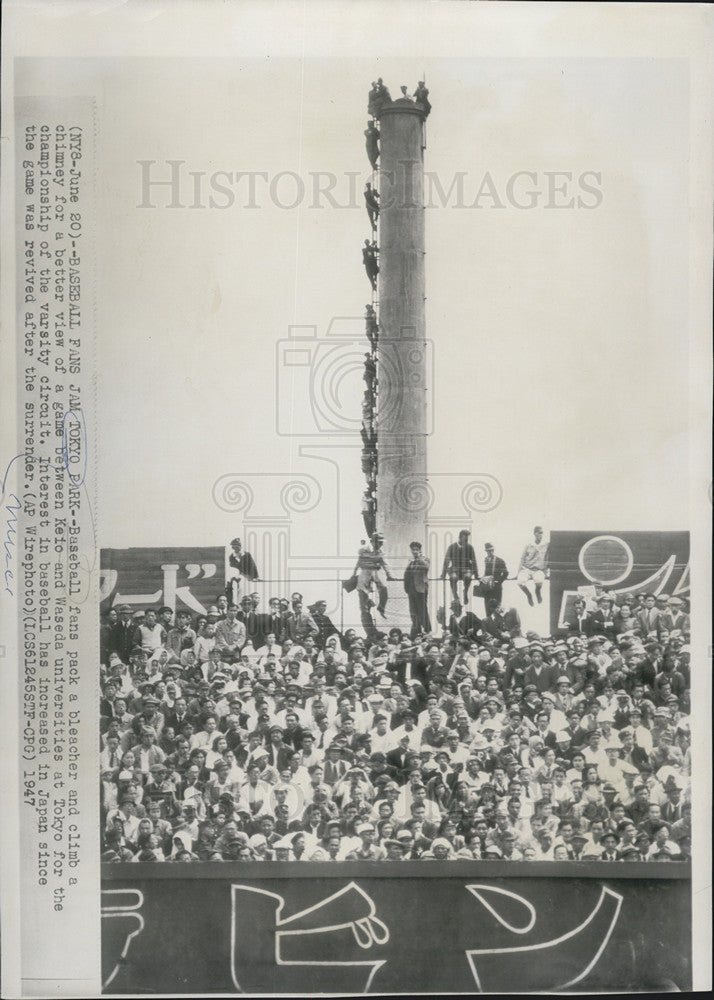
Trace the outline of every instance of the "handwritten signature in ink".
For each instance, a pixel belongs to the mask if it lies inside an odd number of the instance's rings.
[[[22,509],[22,503],[15,494],[11,494],[5,506],[5,511],[8,515],[6,522],[6,531],[4,543],[5,564],[3,581],[5,591],[12,597],[14,592],[11,586],[14,576],[12,568],[16,547],[15,537],[17,533],[15,526],[17,522],[17,512]]]

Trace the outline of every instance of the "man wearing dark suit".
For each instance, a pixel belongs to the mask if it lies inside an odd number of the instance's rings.
[[[534,643],[529,650],[531,663],[526,669],[523,681],[525,685],[531,684],[535,686],[540,694],[550,690],[553,686],[554,677],[552,668],[545,663],[544,656],[543,647]]]
[[[324,783],[332,787],[342,780],[349,769],[350,765],[341,755],[341,746],[337,743],[332,743],[327,747],[325,760],[323,766],[323,779]]]
[[[332,635],[340,635],[339,631],[326,614],[327,602],[323,600],[319,600],[308,608],[319,631],[316,643],[319,649],[324,649],[326,640]]]
[[[590,614],[587,612],[585,599],[581,596],[577,595],[570,606],[568,607],[564,616],[564,626],[567,631],[568,635],[583,636],[589,635]]]
[[[286,745],[283,741],[283,729],[279,726],[275,725],[270,727],[270,738],[265,748],[269,766],[273,767],[278,773],[287,768],[288,769],[290,757],[294,751],[294,747]]]
[[[404,589],[408,596],[410,617],[412,622],[411,635],[412,640],[425,632],[431,632],[431,626],[427,607],[428,595],[428,576],[430,564],[430,560],[422,554],[422,544],[416,541],[410,544],[411,559],[406,568],[404,576]]]
[[[496,556],[494,547],[492,543],[488,542],[484,545],[486,554],[484,569],[478,589],[478,593],[483,597],[486,610],[488,610],[490,600],[500,605],[502,601],[502,585],[508,576],[508,571],[504,560]]]
[[[438,661],[438,647],[433,647],[426,657],[417,655],[417,647],[411,646],[405,639],[401,645],[400,651],[395,654],[392,669],[398,682],[403,685],[407,680],[418,681],[423,687],[427,689],[430,668]]]
[[[175,733],[179,733],[183,724],[187,721],[194,723],[195,717],[188,714],[186,698],[181,697],[175,698],[173,709],[165,713],[165,728],[172,727]]]
[[[262,616],[255,611],[250,597],[244,596],[241,601],[240,610],[237,615],[237,620],[244,624],[246,632],[246,639],[250,640],[255,650],[258,649],[264,642]]]
[[[495,604],[490,599],[486,601],[487,615],[481,622],[481,629],[499,641],[508,640],[509,636],[500,606]]]
[[[277,643],[282,643],[286,635],[284,619],[280,609],[280,601],[276,598],[269,599],[269,612],[260,616],[261,620],[261,630],[264,640],[270,633],[274,634]]]
[[[655,596],[652,594],[647,594],[645,598],[645,605],[643,609],[637,613],[636,618],[637,624],[643,638],[646,638],[652,635],[658,636],[660,631],[661,625],[660,621],[661,617],[660,613],[655,607]]]
[[[468,611],[461,617],[462,608],[459,601],[453,601],[451,607],[452,613],[449,619],[448,628],[451,634],[458,637],[465,637],[475,642],[477,632],[481,629],[481,621],[475,613]]]
[[[615,639],[616,629],[616,623],[615,616],[613,612],[613,599],[607,595],[603,595],[598,600],[598,608],[589,615],[586,625],[586,629],[588,636],[600,635],[606,637],[611,640]]]
[[[665,791],[667,795],[667,801],[661,806],[661,815],[663,820],[671,826],[674,823],[680,821],[683,817],[683,812],[684,804],[681,797],[681,790],[678,784],[674,782],[670,782],[665,785]]]
[[[125,604],[118,607],[119,621],[112,627],[109,639],[109,651],[117,654],[123,663],[128,664],[134,644],[133,640],[135,629],[130,606]]]
[[[408,755],[412,752],[416,743],[416,737],[413,741],[407,736],[403,736],[397,747],[389,751],[386,756],[386,763],[395,770],[397,776],[395,780],[400,784],[405,784],[407,779],[408,770],[406,766]]]
[[[618,841],[617,834],[611,829],[606,830],[601,839],[601,843],[604,848],[599,858],[604,861],[619,861],[619,854],[617,849]]]

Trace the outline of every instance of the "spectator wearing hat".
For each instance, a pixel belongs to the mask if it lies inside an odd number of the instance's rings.
[[[606,829],[603,834],[600,842],[603,848],[601,856],[601,860],[606,861],[616,861],[620,860],[620,855],[618,849],[618,835],[611,829]]]
[[[639,747],[649,756],[653,749],[652,737],[649,730],[643,723],[642,709],[639,705],[633,704],[630,713],[630,728],[632,729],[634,742]]]
[[[690,616],[686,614],[683,608],[683,602],[678,596],[674,596],[668,599],[666,610],[663,611],[661,621],[661,627],[663,631],[668,633],[677,632],[687,635],[690,631]]]
[[[642,831],[638,831],[633,841],[638,852],[638,861],[647,861],[649,850],[651,843],[649,835]]]
[[[445,746],[448,732],[449,731],[445,724],[444,714],[433,704],[428,713],[428,721],[422,728],[416,741],[419,747],[435,749]]]
[[[421,542],[415,541],[410,544],[411,558],[405,570],[403,583],[409,604],[409,612],[412,624],[410,635],[412,639],[432,630],[428,610],[428,577],[430,566],[430,560],[423,555]]]
[[[447,627],[449,634],[455,637],[461,637],[475,641],[477,638],[481,629],[481,619],[473,612],[463,608],[462,604],[458,599],[454,599],[451,603],[450,608],[451,613],[448,620]]]
[[[554,672],[552,667],[545,662],[543,644],[534,641],[529,647],[529,655],[530,663],[524,674],[524,685],[534,685],[537,691],[541,694],[551,689],[554,679]]]
[[[237,605],[240,598],[243,580],[254,581],[259,580],[259,573],[252,555],[242,549],[242,542],[240,538],[235,538],[230,542],[231,550],[228,560],[229,569],[228,574],[229,578],[226,585],[226,596],[229,602]]]
[[[572,860],[581,860],[585,848],[588,843],[588,836],[579,830],[574,830],[571,841]]]
[[[555,700],[554,704],[557,709],[565,714],[573,708],[576,703],[576,698],[572,691],[570,678],[566,673],[555,677]]]
[[[620,757],[621,745],[619,740],[612,736],[610,740],[605,743],[603,748],[606,756],[606,762],[598,765],[599,772],[602,779],[605,782],[611,783],[618,791],[624,787],[624,769],[623,762]]]
[[[151,725],[142,725],[140,732],[140,742],[134,750],[137,769],[148,778],[152,765],[163,764],[166,756],[161,748],[156,745],[156,731]]]
[[[332,789],[341,782],[349,768],[349,764],[341,755],[341,745],[337,742],[333,742],[327,746],[324,764],[323,779],[326,784]]]
[[[127,603],[117,607],[118,619],[111,627],[109,638],[109,653],[116,653],[122,663],[128,664],[134,644],[134,638],[136,627],[133,621],[132,609]]]
[[[494,607],[498,607],[502,604],[503,592],[503,583],[508,577],[508,571],[505,561],[496,555],[493,543],[487,541],[484,546],[485,552],[484,570],[478,586],[478,593],[483,597],[486,611],[490,603]]]
[[[587,633],[590,637],[598,635],[611,640],[615,638],[617,626],[614,609],[614,598],[607,594],[603,594],[598,598],[597,605],[597,609],[590,614],[587,626]]]
[[[536,860],[541,861],[554,861],[554,849],[553,847],[555,839],[554,831],[546,825],[537,827],[534,831],[534,835],[536,854]]]
[[[590,636],[587,643],[587,653],[586,660],[591,669],[589,677],[600,682],[606,677],[607,670],[611,663],[611,658],[605,651],[606,638],[601,635],[595,634]]]
[[[687,805],[684,801],[682,794],[682,788],[676,777],[671,776],[664,786],[666,798],[661,807],[661,816],[664,821],[671,826],[678,823],[684,818]]]
[[[373,824],[368,822],[364,822],[356,825],[356,832],[360,839],[360,846],[346,854],[346,860],[373,861],[380,861],[386,859],[386,851],[374,843],[375,833],[375,828]]]
[[[322,764],[324,757],[324,750],[316,748],[315,734],[307,728],[303,733],[300,745],[301,763],[303,767],[308,768],[316,764]]]
[[[393,737],[398,738],[397,745],[386,753],[386,764],[395,771],[395,781],[399,784],[405,784],[410,770],[409,764],[410,756],[414,752],[414,748],[420,744],[420,733],[415,729],[412,733],[399,730],[393,731]]]

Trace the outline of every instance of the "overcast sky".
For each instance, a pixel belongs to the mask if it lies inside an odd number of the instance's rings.
[[[463,474],[485,474],[503,500],[474,521],[474,542],[493,541],[513,564],[536,521],[551,529],[682,529],[687,524],[687,264],[688,147],[687,72],[684,61],[607,58],[305,58],[281,56],[253,58],[81,60],[23,67],[36,91],[98,94],[100,268],[98,290],[100,400],[98,421],[101,545],[221,544],[242,531],[242,516],[217,507],[212,486],[232,472],[255,484],[252,516],[285,514],[279,500],[284,481],[310,475],[323,494],[312,512],[292,516],[293,555],[351,556],[364,533],[359,512],[362,484],[356,435],[304,434],[314,428],[307,368],[287,369],[279,359],[291,327],[315,328],[319,340],[306,346],[318,362],[334,333],[359,336],[369,289],[359,249],[369,232],[360,192],[370,175],[363,139],[368,85],[380,74],[394,94],[425,76],[432,97],[424,165],[433,177],[426,217],[427,335],[433,346],[429,464],[436,496],[432,515],[459,517]],[[335,361],[317,388],[323,409],[357,421],[362,387],[349,339],[344,361]],[[151,187],[147,209],[141,179],[169,179],[169,160],[181,161],[181,208],[168,208],[170,189]],[[220,207],[209,207],[209,177],[217,174],[231,195],[213,192]],[[254,207],[249,207],[248,179],[235,180],[235,171],[256,172]],[[336,206],[314,190],[331,176]]]

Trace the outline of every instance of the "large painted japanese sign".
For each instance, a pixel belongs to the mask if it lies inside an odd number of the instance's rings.
[[[646,593],[663,593],[688,599],[690,591],[689,557],[690,553],[689,532],[626,531],[613,533],[597,531],[551,531],[549,548],[551,629],[554,633],[561,627],[577,593],[593,596],[600,587],[615,595]]]
[[[100,555],[100,604],[103,613],[120,604],[129,604],[136,610],[148,607],[168,606],[174,610],[187,608],[193,614],[205,613],[225,587],[225,553],[223,547],[200,547],[149,548],[103,549]]]
[[[119,993],[161,992],[290,994],[419,992],[423,993],[687,989],[691,982],[689,884],[687,878],[612,878],[607,873],[633,868],[629,865],[590,864],[593,877],[489,877],[489,865],[453,865],[472,874],[423,876],[407,863],[409,877],[376,874],[375,865],[367,875],[326,876],[326,865],[283,865],[280,870],[304,870],[296,877],[252,877],[253,865],[162,866],[159,877],[151,878],[147,865],[110,866],[105,869],[102,917],[104,990]]]

